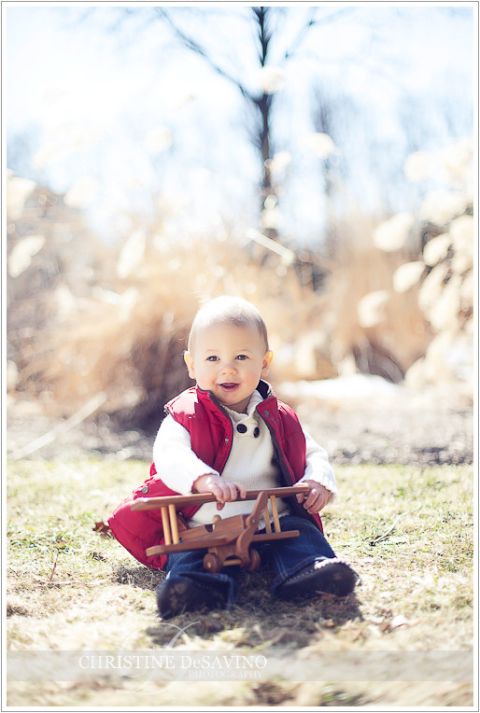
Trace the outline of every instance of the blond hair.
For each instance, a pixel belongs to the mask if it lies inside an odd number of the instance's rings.
[[[265,344],[265,351],[269,350],[267,330],[265,323],[257,308],[253,304],[242,298],[229,296],[221,296],[211,300],[201,307],[197,312],[192,323],[188,340],[188,351],[192,351],[195,335],[199,330],[215,324],[232,324],[239,327],[248,326],[256,328],[263,339]]]

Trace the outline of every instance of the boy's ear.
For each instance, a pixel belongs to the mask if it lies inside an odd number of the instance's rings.
[[[267,376],[268,374],[272,359],[273,359],[273,352],[271,351],[267,351],[264,356],[262,364],[262,376]]]
[[[195,379],[194,370],[193,359],[191,353],[187,351],[185,351],[183,357],[184,355],[184,360],[187,367],[188,373],[190,377],[190,378]]]

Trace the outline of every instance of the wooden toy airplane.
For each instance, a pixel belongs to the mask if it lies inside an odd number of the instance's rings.
[[[300,533],[296,530],[281,531],[276,498],[309,493],[310,487],[306,483],[292,486],[260,490],[247,491],[244,500],[256,500],[252,513],[237,515],[223,519],[220,515],[214,516],[212,523],[187,529],[184,524],[178,522],[176,508],[216,501],[215,496],[210,493],[144,498],[138,498],[131,506],[132,510],[148,510],[160,508],[163,528],[164,544],[149,547],[146,551],[147,556],[201,549],[208,549],[203,559],[203,565],[206,570],[213,573],[220,571],[224,566],[239,565],[250,571],[258,570],[261,562],[259,553],[251,545],[255,543],[298,537]],[[265,533],[257,532],[261,516],[265,522]]]

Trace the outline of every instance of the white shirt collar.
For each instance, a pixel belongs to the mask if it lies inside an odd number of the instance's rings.
[[[246,413],[241,413],[232,410],[225,406],[226,409],[233,421],[237,423],[241,421],[246,418],[252,418],[257,407],[260,402],[264,401],[261,395],[256,389],[251,396],[248,404]]]

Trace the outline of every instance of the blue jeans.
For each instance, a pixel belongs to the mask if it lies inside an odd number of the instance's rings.
[[[318,558],[335,558],[335,553],[320,530],[308,519],[293,515],[286,515],[281,518],[282,530],[296,529],[300,531],[300,537],[256,544],[255,548],[259,551],[263,561],[269,561],[273,569],[272,593],[274,594],[280,585],[303,568],[314,563]],[[203,569],[203,558],[206,550],[197,550],[170,554],[166,565],[167,579],[181,577],[191,578],[198,584],[224,595],[228,609],[235,603],[238,587],[240,569],[237,565],[226,568],[215,574],[207,572]]]

